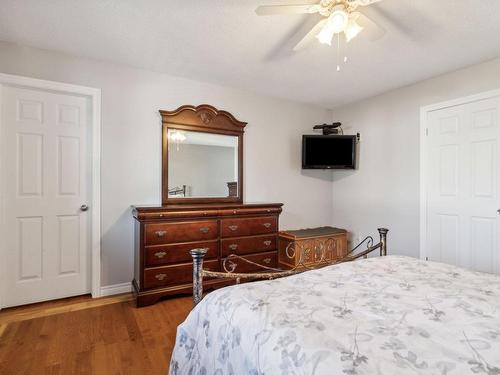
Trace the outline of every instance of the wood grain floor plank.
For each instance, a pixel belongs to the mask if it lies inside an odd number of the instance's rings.
[[[18,307],[8,308],[0,311],[0,325],[2,325],[17,321],[32,319],[45,316],[60,314],[66,312],[75,311],[122,302],[132,301],[133,297],[131,293],[126,293],[119,295],[94,299],[87,295],[83,296],[68,298],[60,300],[38,303],[30,305]]]
[[[187,297],[165,300],[154,305],[138,309],[128,296],[121,296],[112,303],[110,299],[99,303],[82,297],[72,300],[60,301],[21,308],[9,309],[0,312],[0,375],[39,374],[160,374],[165,375],[168,371],[168,367],[178,325],[185,319],[192,306],[192,299]]]

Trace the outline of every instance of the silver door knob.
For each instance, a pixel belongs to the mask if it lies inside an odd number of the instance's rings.
[[[83,211],[87,211],[88,209],[88,205],[84,204],[82,206],[81,204],[80,210]]]
[[[500,214],[500,209],[499,210],[498,208],[497,213]]]

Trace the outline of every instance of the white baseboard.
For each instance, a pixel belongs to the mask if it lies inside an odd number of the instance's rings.
[[[109,296],[119,294],[131,292],[132,288],[132,286],[131,282],[128,282],[124,283],[105,286],[102,286],[100,290],[101,297]]]

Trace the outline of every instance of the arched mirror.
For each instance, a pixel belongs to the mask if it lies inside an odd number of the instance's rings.
[[[225,111],[220,111],[209,105],[203,105],[197,106],[185,105],[174,111],[160,111],[162,118],[162,200],[163,205],[172,204],[221,203],[226,202],[241,203],[243,199],[243,134],[246,123],[237,120],[229,113]]]

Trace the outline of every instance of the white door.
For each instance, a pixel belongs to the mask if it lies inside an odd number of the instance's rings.
[[[4,237],[6,274],[2,304],[6,307],[88,293],[90,288],[89,214],[82,205],[88,204],[88,182],[90,178],[88,169],[87,138],[89,134],[87,123],[89,105],[88,98],[40,90],[1,86],[1,92],[2,164]]]
[[[427,255],[429,259],[457,265],[483,272],[500,273],[500,221],[499,217],[500,201],[500,97],[495,97],[428,112],[427,203]]]

